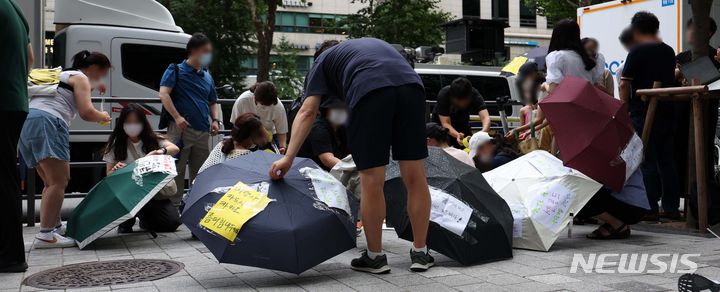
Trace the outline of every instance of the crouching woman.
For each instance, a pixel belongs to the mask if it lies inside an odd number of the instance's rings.
[[[576,217],[581,220],[585,220],[589,218],[594,218],[603,221],[603,224],[590,234],[586,235],[588,239],[624,239],[630,237],[630,225],[638,223],[650,209],[650,205],[648,201],[641,171],[638,169],[630,176],[622,190],[619,192],[614,192],[605,187],[601,188],[581,210]]]
[[[142,157],[149,155],[175,155],[180,151],[177,146],[155,133],[147,119],[143,108],[136,104],[130,104],[123,109],[105,148],[103,160],[107,163],[106,170],[108,175]],[[138,212],[137,216],[140,220],[140,228],[157,232],[174,232],[181,224],[178,210],[168,198],[156,198],[150,201]],[[132,218],[119,225],[118,233],[132,233],[136,218]]]

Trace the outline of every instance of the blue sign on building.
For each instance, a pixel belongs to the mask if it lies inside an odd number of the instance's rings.
[[[675,4],[675,0],[662,0],[662,5],[663,7],[668,6],[674,5]]]

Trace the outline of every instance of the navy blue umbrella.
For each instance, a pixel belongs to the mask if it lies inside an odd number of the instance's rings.
[[[319,168],[311,159],[297,158],[283,180],[271,181],[267,173],[272,163],[283,156],[261,151],[257,151],[209,168],[198,175],[186,201],[181,220],[207,247],[220,262],[265,268],[298,274],[356,246],[355,226],[354,217],[340,210],[329,207],[318,199],[312,189],[311,180],[300,174],[299,169],[306,167]],[[235,185],[239,181],[249,185],[265,182],[269,184],[268,197],[275,200],[243,226],[234,242],[229,241],[202,228],[199,223],[213,204],[221,198],[224,192],[217,189]]]

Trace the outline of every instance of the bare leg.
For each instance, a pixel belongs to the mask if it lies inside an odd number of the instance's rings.
[[[42,179],[44,186],[42,195],[44,195],[45,191],[49,186],[47,182],[46,176],[44,171],[40,165],[38,165],[36,169],[37,172],[41,179]],[[58,222],[53,226],[57,226],[61,224],[62,220],[62,219],[59,213],[58,220]]]
[[[360,211],[361,215],[367,242],[367,246],[369,251],[378,253],[382,251],[382,225],[386,215],[384,192],[383,193],[385,174],[385,166],[361,170],[360,176],[362,192],[361,197],[361,207]]]
[[[68,162],[50,158],[39,161],[38,168],[45,183],[42,195],[40,213],[41,228],[53,228],[57,226],[57,221],[60,216],[60,212],[64,198],[65,190],[70,179],[69,166]]]
[[[408,210],[409,217],[412,227],[414,241],[413,244],[415,248],[422,248],[426,246],[427,233],[428,229],[431,204],[430,194],[425,174],[424,164],[424,160],[415,160],[411,161],[399,161],[400,169],[403,180],[408,192]]]

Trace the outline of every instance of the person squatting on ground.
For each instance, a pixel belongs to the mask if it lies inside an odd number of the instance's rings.
[[[20,136],[19,150],[27,166],[36,168],[44,184],[42,195],[40,213],[40,231],[35,237],[34,248],[57,248],[75,246],[75,240],[64,237],[64,227],[59,218],[66,188],[70,179],[69,163],[70,159],[70,138],[69,131],[70,123],[79,115],[84,121],[108,123],[112,120],[107,112],[95,110],[91,100],[91,90],[97,90],[102,94],[105,88],[100,80],[107,76],[111,66],[109,59],[102,53],[82,51],[73,56],[72,67],[61,72],[56,95],[51,97],[38,96],[31,99],[29,104],[30,110]]]
[[[408,209],[414,240],[410,255],[412,261],[411,270],[424,271],[434,265],[434,259],[428,252],[426,243],[431,201],[424,168],[424,160],[428,155],[424,130],[425,96],[421,79],[401,54],[394,48],[384,41],[372,38],[359,38],[345,41],[323,52],[315,62],[307,78],[304,102],[294,121],[291,140],[286,155],[274,163],[269,174],[274,179],[281,179],[289,170],[317,115],[323,97],[337,96],[345,100],[350,114],[348,125],[348,140],[354,160],[359,171],[362,186],[361,213],[368,247],[361,257],[353,260],[350,265],[355,270],[373,273],[385,273],[390,271],[386,256],[382,250],[382,225],[385,218],[385,204],[383,191],[385,175],[385,167],[389,161],[389,153],[391,148],[393,159],[398,160],[403,180],[408,191]]]
[[[163,137],[155,133],[145,114],[145,109],[136,104],[128,104],[121,112],[114,129],[109,138],[103,153],[103,159],[106,163],[106,171],[108,175],[132,163],[139,158],[150,155],[175,155],[180,152],[178,147]],[[156,232],[173,232],[181,225],[179,212],[170,199],[157,196],[149,202],[138,212],[137,216],[140,220],[140,228]],[[134,216],[118,226],[118,233],[131,233],[136,220]]]

